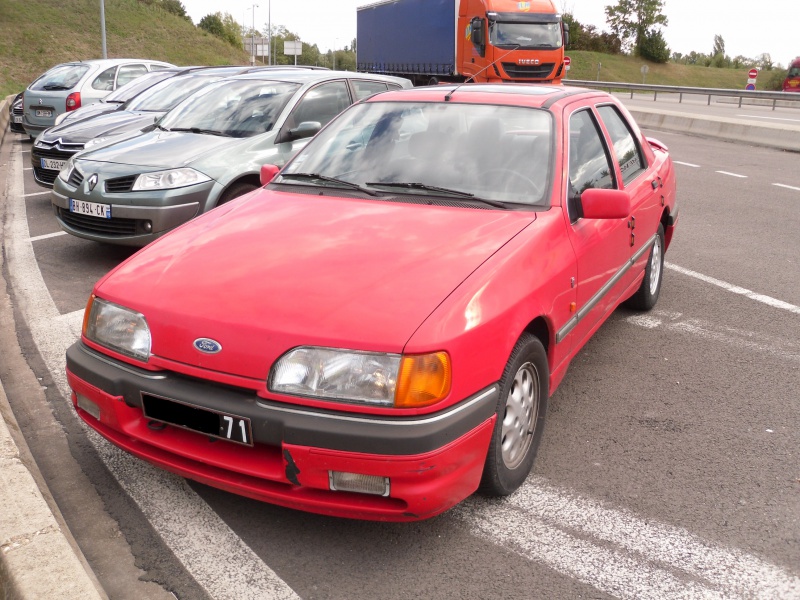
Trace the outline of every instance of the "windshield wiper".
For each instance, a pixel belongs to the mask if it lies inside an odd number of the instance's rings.
[[[371,196],[375,196],[379,195],[375,192],[352,182],[315,173],[282,173],[280,178],[284,179],[291,178],[311,181],[315,180],[335,184],[339,186],[357,190]]]
[[[229,134],[221,131],[191,127],[193,128],[175,128],[167,129],[167,131],[176,132],[189,132],[197,134],[204,134],[221,136],[226,137],[233,137]]]
[[[365,184],[374,187],[382,187],[399,188],[433,192],[437,194],[465,198],[475,201],[480,202],[499,208],[507,208],[506,204],[501,202],[477,197],[472,193],[415,182],[368,182]]]

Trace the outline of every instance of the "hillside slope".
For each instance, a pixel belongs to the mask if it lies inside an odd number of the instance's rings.
[[[100,16],[100,2],[95,0],[0,0],[0,97],[22,90],[41,73],[56,64],[73,60],[102,58],[102,46]],[[197,28],[187,21],[161,9],[142,4],[136,0],[105,0],[107,54],[109,58],[128,57],[157,59],[180,65],[248,64],[249,56],[244,52]]]

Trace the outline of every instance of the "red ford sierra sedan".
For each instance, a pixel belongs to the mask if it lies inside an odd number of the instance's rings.
[[[384,92],[359,102],[331,122],[281,170],[266,164],[261,171],[263,187],[190,222],[140,251],[97,282],[87,306],[82,337],[67,351],[67,375],[79,417],[110,441],[140,458],[185,477],[266,502],[322,514],[371,520],[410,521],[436,516],[477,491],[496,496],[512,494],[530,473],[543,430],[548,400],[581,348],[621,302],[641,311],[653,308],[661,290],[664,260],[678,217],[674,168],[665,145],[644,136],[624,107],[606,92],[556,86],[470,84]]]

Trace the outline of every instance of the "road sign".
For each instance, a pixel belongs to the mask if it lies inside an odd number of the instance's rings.
[[[297,56],[302,54],[302,41],[295,41],[285,40],[284,43],[284,54]]]
[[[756,88],[755,84],[751,83],[748,83],[745,89],[749,91],[752,91],[756,89]]]
[[[758,74],[758,69],[752,68],[754,69],[750,69],[748,73],[748,77],[751,79],[756,79]]]
[[[565,56],[563,60],[565,66],[568,67],[569,67],[571,63],[571,59],[569,56]]]

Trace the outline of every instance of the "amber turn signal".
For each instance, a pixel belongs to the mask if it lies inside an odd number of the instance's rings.
[[[395,408],[416,408],[428,406],[442,400],[449,394],[451,383],[451,365],[449,355],[445,352],[437,352],[432,354],[403,356],[400,367],[395,398]]]

